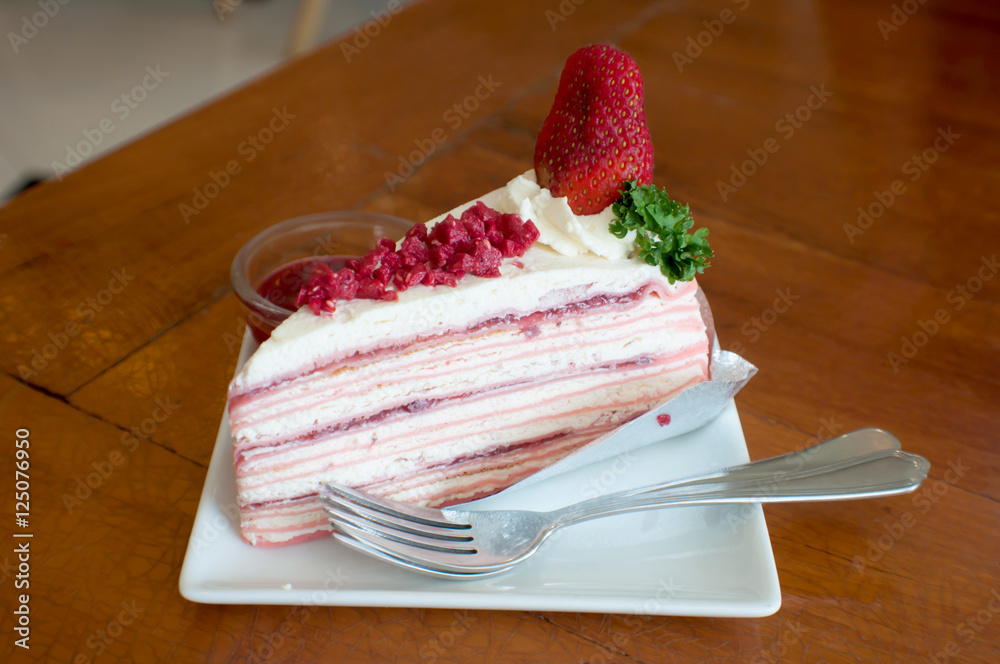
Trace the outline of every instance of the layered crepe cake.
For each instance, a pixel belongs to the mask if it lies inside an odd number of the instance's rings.
[[[230,385],[229,405],[242,535],[251,545],[284,545],[330,533],[317,497],[322,482],[333,481],[381,496],[437,507],[493,494],[551,464],[683,390],[708,378],[709,340],[694,279],[677,280],[637,256],[635,230],[620,238],[610,232],[617,217],[609,204],[594,215],[574,212],[571,194],[559,196],[549,177],[544,187],[537,167],[500,188],[429,221],[397,245],[383,246],[375,259],[353,263],[349,297],[339,290],[303,289],[303,305],[252,355]],[[386,266],[393,248],[401,258],[391,279],[374,266]],[[382,286],[376,293],[356,294],[359,279],[362,291],[377,280]],[[466,232],[445,252],[441,245]]]

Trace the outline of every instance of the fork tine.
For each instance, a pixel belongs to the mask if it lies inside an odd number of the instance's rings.
[[[442,528],[435,526],[423,525],[389,516],[382,512],[370,510],[364,506],[342,502],[335,498],[323,495],[320,499],[324,505],[324,509],[329,516],[343,518],[358,526],[379,534],[390,531],[394,531],[406,536],[423,537],[448,542],[467,542],[472,540],[469,529],[459,530]]]
[[[414,505],[370,495],[339,484],[329,482],[322,485],[323,489],[320,494],[321,500],[325,496],[330,497],[352,506],[363,506],[386,515],[406,521],[420,523],[426,525],[452,529],[469,529],[469,524],[452,522],[443,517],[441,510]]]
[[[419,553],[413,551],[413,549],[460,556],[477,553],[476,548],[468,542],[449,542],[442,540],[414,535],[404,538],[392,533],[374,530],[366,526],[364,522],[352,518],[348,515],[341,513],[329,515],[329,520],[332,526],[341,532],[385,551],[398,555],[402,552],[407,552],[422,560]]]
[[[508,567],[484,571],[459,569],[450,569],[446,567],[433,567],[422,561],[409,560],[370,545],[343,533],[336,532],[332,535],[339,543],[366,555],[400,567],[428,575],[437,578],[452,580],[476,580],[492,576],[507,571]]]

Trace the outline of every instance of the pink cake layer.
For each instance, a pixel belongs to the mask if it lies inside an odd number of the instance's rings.
[[[698,305],[687,288],[679,296],[667,297],[648,285],[627,296],[596,298],[528,316],[508,316],[477,322],[468,329],[381,347],[363,344],[355,351],[296,378],[283,376],[267,385],[232,394],[230,411],[243,537],[254,545],[280,545],[320,536],[329,530],[315,497],[322,481],[335,481],[379,495],[430,505],[452,504],[490,495],[547,466],[689,386],[708,378],[708,343]],[[681,346],[666,341],[679,338],[689,340]]]
[[[400,410],[412,412],[430,402],[467,397],[467,392],[449,392],[439,381],[446,374],[455,379],[460,371],[473,377],[503,356],[503,362],[514,363],[536,357],[545,346],[557,347],[586,342],[588,336],[598,332],[606,335],[605,342],[624,345],[639,331],[662,330],[664,319],[671,318],[673,332],[699,330],[702,326],[696,301],[664,305],[630,318],[627,326],[611,321],[590,325],[582,332],[563,327],[560,321],[532,324],[531,334],[506,326],[497,326],[474,335],[464,332],[439,337],[433,347],[428,342],[402,352],[387,363],[379,363],[368,355],[365,362],[356,357],[351,364],[316,371],[291,381],[285,381],[271,388],[233,399],[229,407],[233,434],[237,442],[234,449],[237,465],[248,450],[296,443],[315,438],[322,433],[316,420],[296,429],[283,426],[272,436],[252,438],[243,434],[249,426],[280,418],[304,409],[320,407],[334,399],[344,401],[354,398],[364,403],[380,384],[404,381],[423,384],[418,401],[406,394],[394,399],[380,398],[376,404],[366,404],[370,409],[345,408],[345,413],[321,421],[326,431],[339,431],[374,424]],[[475,338],[475,348],[461,347],[446,355],[437,350],[444,345],[455,345]],[[569,373],[581,373],[579,366],[563,370]],[[633,357],[621,357],[619,363],[633,361]],[[525,382],[532,379],[520,376],[514,382]],[[432,348],[434,353],[418,352]],[[461,369],[455,368],[460,359]]]

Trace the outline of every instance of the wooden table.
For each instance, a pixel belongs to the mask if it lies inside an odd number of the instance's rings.
[[[1000,220],[998,213],[1000,134],[1000,15],[990,2],[767,2],[763,0],[472,3],[459,0],[424,0],[399,13],[394,3],[359,30],[63,179],[31,190],[0,211],[0,396],[5,520],[28,538],[8,538],[0,557],[4,592],[0,660],[53,662],[270,661],[722,662],[997,662],[1000,627],[1000,455],[996,431],[1000,398]],[[752,458],[798,449],[812,439],[871,425],[885,427],[933,463],[930,480],[914,495],[874,501],[767,507],[766,513],[783,591],[783,608],[766,619],[722,619],[378,608],[321,608],[304,621],[297,607],[197,605],[179,597],[178,576],[245,324],[228,282],[229,262],[244,240],[277,221],[315,211],[358,207],[423,220],[503,183],[531,166],[534,139],[551,102],[563,61],[575,48],[592,42],[614,42],[634,55],[645,75],[647,109],[657,153],[655,178],[711,228],[715,265],[700,279],[712,302],[721,343],[759,365],[760,373],[737,398]],[[15,456],[19,429],[29,431],[30,519],[27,529],[14,526]],[[30,594],[30,651],[15,646],[18,594]],[[15,547],[31,544],[24,574]]]

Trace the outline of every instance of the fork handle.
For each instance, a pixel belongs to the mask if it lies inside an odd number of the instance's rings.
[[[900,442],[894,435],[880,428],[862,428],[796,451],[736,466],[728,467],[697,476],[676,479],[659,485],[649,486],[621,492],[623,496],[631,493],[636,495],[652,493],[668,487],[707,485],[716,485],[722,482],[733,483],[739,480],[782,477],[784,481],[829,470],[832,464],[852,460],[877,451],[901,449]]]
[[[702,479],[692,483],[671,484],[661,488],[642,491],[628,490],[584,501],[549,513],[554,528],[609,515],[680,505],[699,505],[723,503],[803,502],[853,499],[902,494],[915,490],[927,475],[930,465],[924,457],[894,449],[886,449],[814,465],[806,472],[782,473],[755,473],[742,477],[738,474],[750,464],[733,468],[704,484]]]

